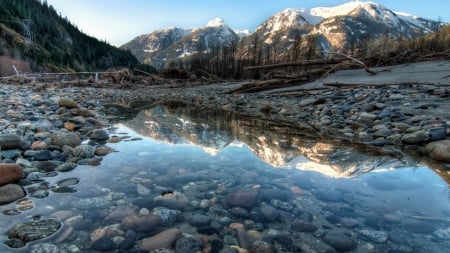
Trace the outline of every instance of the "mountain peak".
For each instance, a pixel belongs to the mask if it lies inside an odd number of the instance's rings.
[[[222,18],[218,17],[213,19],[208,22],[207,27],[217,27],[224,26],[225,24],[225,23]]]

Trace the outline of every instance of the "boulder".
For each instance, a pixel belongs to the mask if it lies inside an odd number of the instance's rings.
[[[430,158],[447,163],[450,162],[450,140],[440,140],[442,141],[437,141],[429,143],[425,146],[425,152]]]

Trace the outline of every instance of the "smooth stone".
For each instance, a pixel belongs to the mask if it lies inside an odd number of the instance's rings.
[[[411,233],[422,234],[431,234],[437,229],[431,225],[431,224],[423,222],[419,222],[415,223],[405,224],[405,230]]]
[[[239,218],[244,218],[249,217],[249,213],[246,209],[239,207],[234,207],[230,209],[229,212],[235,216]],[[252,210],[253,212],[253,209]]]
[[[50,161],[33,161],[32,163],[33,167],[37,168],[40,171],[46,171],[46,172],[50,171],[54,171],[58,166],[62,164],[62,162],[56,161],[52,161],[48,160]]]
[[[1,151],[0,149],[0,160],[3,157],[5,159],[15,160],[20,157],[21,157],[22,153],[22,151],[17,149],[13,149],[11,150],[5,150]]]
[[[265,219],[271,222],[276,221],[279,215],[279,211],[275,208],[270,205],[264,204],[262,204],[260,208],[260,210],[263,215]]]
[[[57,182],[57,185],[60,186],[60,187],[77,185],[79,183],[80,179],[76,178],[66,178],[68,179],[64,179]]]
[[[31,149],[34,150],[43,149],[47,149],[48,147],[47,143],[43,141],[34,141],[31,145]]]
[[[405,134],[402,138],[402,142],[406,144],[421,144],[428,141],[430,138],[429,133],[425,131],[417,131],[417,132]]]
[[[369,230],[364,229],[359,231],[360,235],[361,235],[366,238],[373,242],[378,243],[385,243],[388,239],[388,235],[387,233],[383,231],[379,231]]]
[[[21,149],[21,139],[19,136],[11,134],[2,134],[4,135],[0,135],[0,150]]]
[[[190,217],[189,222],[192,226],[199,227],[206,226],[210,224],[212,220],[211,219],[209,216],[201,214],[195,214]]]
[[[291,227],[292,229],[299,232],[315,232],[318,228],[318,227],[311,223],[300,219],[296,219],[292,222]]]
[[[95,155],[95,147],[92,146],[87,144],[82,144],[77,146],[76,146],[73,151],[73,153],[76,157],[83,158],[93,158]]]
[[[105,236],[95,240],[92,244],[92,249],[102,252],[106,252],[114,250],[116,247],[116,246],[113,240],[106,236]]]
[[[25,193],[23,189],[20,185],[14,184],[7,184],[0,187],[0,205],[6,204],[14,201],[24,197]]]
[[[143,250],[149,252],[159,249],[163,248],[167,248],[169,249],[174,248],[176,240],[177,241],[182,236],[181,231],[177,228],[171,228],[152,236],[147,238],[143,240],[139,246],[139,250]]]
[[[276,199],[284,201],[288,201],[293,195],[294,194],[290,191],[284,190],[266,189],[262,189],[261,192],[262,200],[265,201],[271,201],[272,199]]]
[[[429,143],[425,146],[425,153],[430,157],[433,159],[444,162],[449,163],[450,161],[450,140],[439,140],[441,141],[437,141]]]
[[[251,253],[274,253],[276,252],[273,246],[273,245],[268,242],[261,240],[257,240],[253,242],[248,249],[248,252]]]
[[[158,196],[157,196],[153,199],[156,206],[165,207],[178,210],[181,209],[188,207],[190,203],[189,199],[183,194],[182,193],[177,191],[173,191],[173,192],[164,193]]]
[[[447,133],[445,128],[439,127],[441,128],[437,128],[431,129],[429,130],[430,134],[430,140],[432,141],[436,141],[445,139],[447,137]]]
[[[162,224],[162,218],[156,215],[146,214],[144,215],[133,215],[127,216],[123,218],[120,224],[121,228],[126,229],[124,230],[131,229],[132,229],[139,232],[149,232],[157,228]]]
[[[105,141],[109,139],[109,135],[108,134],[105,130],[101,129],[94,129],[89,138],[96,141]]]
[[[376,115],[372,113],[371,113],[364,112],[360,114],[360,118],[369,120],[373,120],[377,118],[377,115]]]
[[[202,246],[201,242],[191,237],[184,237],[177,239],[175,245],[175,253],[188,253],[192,252],[193,253],[197,252],[201,252]]]
[[[23,171],[22,167],[16,164],[14,164],[0,163],[0,185],[3,185],[11,183],[16,181],[22,178],[23,176]]]
[[[58,106],[61,107],[70,108],[74,108],[78,107],[78,103],[76,102],[72,99],[68,98],[60,98],[57,102]]]
[[[331,230],[326,233],[323,238],[323,241],[327,244],[332,247],[336,250],[340,252],[345,252],[350,251],[356,248],[357,245],[355,241],[351,238],[343,233],[339,231]]]
[[[137,193],[141,196],[146,196],[150,195],[151,191],[146,187],[140,184],[137,184],[136,189]]]
[[[257,192],[253,191],[245,190],[241,190],[228,194],[226,198],[227,204],[231,206],[237,206],[245,208],[250,208],[254,206],[256,204],[257,200]]]
[[[57,132],[59,133],[54,133],[50,136],[51,140],[51,144],[56,145],[62,147],[67,146],[71,147],[75,147],[81,144],[81,140],[80,136],[76,133],[70,132]]]
[[[157,207],[152,209],[152,214],[161,217],[163,226],[171,226],[175,224],[175,222],[179,222],[183,220],[183,216],[181,212],[176,210],[169,209],[164,207]]]
[[[107,146],[100,146],[95,149],[95,155],[102,156],[104,156],[111,153],[115,152],[116,151],[112,148]]]
[[[25,243],[36,240],[42,239],[47,237],[55,233],[61,227],[61,223],[54,219],[46,219],[42,220],[21,223],[14,226],[8,231],[8,236],[10,239],[13,238],[19,239]]]
[[[59,165],[53,170],[57,171],[64,172],[70,171],[74,169],[78,166],[76,163],[64,163]]]

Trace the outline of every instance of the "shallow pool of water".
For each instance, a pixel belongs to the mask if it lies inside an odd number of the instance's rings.
[[[95,243],[97,234],[103,233],[116,252],[136,252],[142,240],[174,226],[183,231],[183,237],[193,238],[197,249],[219,252],[216,239],[220,241],[220,248],[245,248],[254,253],[259,248],[273,250],[260,252],[332,252],[336,251],[367,252],[450,252],[450,202],[448,184],[432,170],[411,160],[398,160],[388,157],[374,156],[321,141],[305,138],[294,130],[283,129],[268,123],[240,119],[234,115],[223,113],[214,114],[182,109],[155,107],[138,113],[134,119],[116,124],[109,129],[110,135],[119,137],[123,141],[107,144],[118,152],[106,155],[99,166],[78,166],[75,170],[46,178],[48,185],[57,185],[62,179],[78,178],[80,182],[72,186],[73,193],[51,193],[48,197],[40,199],[29,198],[35,207],[13,216],[0,215],[1,240],[6,241],[6,231],[15,224],[35,219],[56,218],[63,222],[63,226],[52,237],[28,243],[23,249],[11,249],[4,245],[0,248],[2,252],[29,251],[52,246],[72,252],[98,252],[105,249]],[[140,217],[153,213],[163,218],[156,227],[134,228],[126,217]],[[174,203],[160,200],[179,193],[183,197]],[[178,252],[188,252],[186,246],[176,244]],[[16,203],[1,207],[5,210]],[[243,224],[242,228],[236,229],[236,224]]]

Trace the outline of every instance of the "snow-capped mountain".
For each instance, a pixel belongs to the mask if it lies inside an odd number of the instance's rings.
[[[205,27],[193,29],[169,28],[157,31],[147,35],[142,35],[125,44],[123,48],[130,49],[133,54],[142,62],[151,64],[158,68],[162,68],[169,63],[194,54],[209,51],[215,48],[230,45],[240,40],[243,47],[240,52],[248,52],[245,47],[250,47],[257,41],[266,54],[283,53],[308,35],[315,35],[318,44],[323,51],[335,50],[342,51],[352,50],[368,41],[386,36],[396,39],[401,38],[408,39],[431,33],[442,27],[443,23],[400,12],[395,12],[378,3],[357,0],[333,7],[318,7],[309,9],[303,8],[289,8],[273,15],[256,28],[253,33],[246,31],[234,31],[224,23],[222,19],[218,18],[211,20]]]
[[[332,47],[340,49],[345,49],[364,40],[374,39],[379,36],[388,35],[396,37],[412,38],[435,31],[441,26],[439,22],[424,19],[413,15],[392,11],[380,4],[372,2],[354,1],[334,7],[319,7],[310,9],[300,8],[290,8],[282,11],[271,17],[258,27],[255,31],[266,44],[271,44],[275,36],[283,37],[287,40],[293,41],[297,33],[291,33],[294,29],[298,31],[302,34],[315,34],[319,37],[323,50],[328,50]]]
[[[121,48],[130,49],[133,54],[137,54],[140,61],[146,63],[150,64],[158,68],[162,68],[171,62],[181,58],[188,57],[196,53],[213,50],[214,48],[228,46],[238,41],[240,37],[220,18],[216,18],[208,22],[206,26],[199,28],[188,29],[174,28],[169,28],[157,31],[147,35],[143,35],[139,36],[122,46]]]

